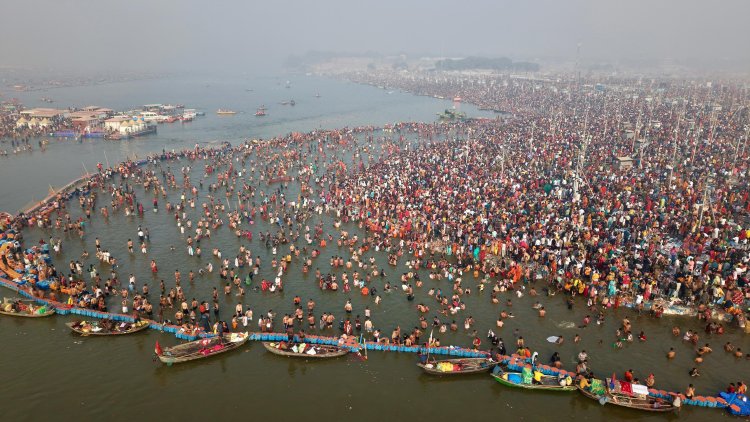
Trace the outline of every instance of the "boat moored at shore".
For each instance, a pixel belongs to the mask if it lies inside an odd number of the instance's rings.
[[[263,342],[263,346],[270,352],[280,356],[300,358],[322,359],[329,358],[334,358],[346,355],[350,352],[347,348],[334,345],[308,344],[306,343],[292,344],[282,341],[280,342]]]
[[[234,333],[200,339],[186,343],[171,347],[167,347],[162,349],[158,342],[156,343],[155,352],[160,361],[169,365],[176,363],[182,363],[194,360],[205,358],[236,349],[248,341],[249,335],[246,333]]]

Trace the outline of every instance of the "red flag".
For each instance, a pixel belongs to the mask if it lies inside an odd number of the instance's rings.
[[[162,355],[162,349],[158,342],[158,340],[155,345],[155,349],[154,350],[157,355],[160,356]]]

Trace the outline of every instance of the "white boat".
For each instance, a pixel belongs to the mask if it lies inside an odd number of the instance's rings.
[[[158,113],[151,111],[142,111],[141,113],[140,111],[140,116],[141,120],[148,122],[158,122],[164,120],[164,116],[160,116]]]
[[[184,109],[182,115],[183,122],[184,121],[189,121],[194,119],[197,115],[197,113],[195,109]]]

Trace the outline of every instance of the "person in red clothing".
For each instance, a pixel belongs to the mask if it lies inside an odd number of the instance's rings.
[[[481,344],[481,340],[479,337],[475,337],[472,343],[474,348],[474,350],[478,350]]]
[[[634,376],[631,368],[624,373],[624,377],[625,381],[630,382],[632,382],[634,378]]]

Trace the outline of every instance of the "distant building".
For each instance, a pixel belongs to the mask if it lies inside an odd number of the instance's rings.
[[[102,120],[96,117],[77,117],[70,120],[75,131],[91,131],[96,129],[100,129],[102,125]]]
[[[45,118],[54,119],[60,119],[68,117],[69,112],[66,110],[47,108],[34,108],[21,111],[20,114],[27,119],[36,118],[41,119]]]
[[[105,119],[111,115],[113,111],[110,109],[101,108],[96,106],[88,106],[82,110],[68,113],[68,116],[71,120],[73,128],[78,131],[95,131],[103,128]]]
[[[98,108],[81,110],[79,111],[69,112],[67,116],[72,119],[98,119],[102,120],[108,118],[112,113],[112,109],[104,109],[96,107]]]
[[[145,121],[128,116],[115,116],[104,121],[104,126],[107,131],[118,133],[122,135],[126,135],[143,131],[147,128],[147,124]]]

